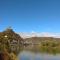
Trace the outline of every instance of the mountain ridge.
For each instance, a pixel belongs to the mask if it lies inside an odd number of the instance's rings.
[[[31,33],[25,32],[22,32],[18,33],[21,37],[25,39],[25,38],[36,37],[51,37],[56,38],[60,38],[60,33],[50,33],[46,32],[36,33],[38,32]]]

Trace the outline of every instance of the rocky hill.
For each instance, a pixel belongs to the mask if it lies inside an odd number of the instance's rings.
[[[6,30],[2,32],[3,37],[4,36],[7,35],[8,37],[9,38],[19,40],[23,40],[20,36],[20,35],[14,32],[13,29],[11,29],[7,28]]]
[[[4,51],[2,50],[7,49],[9,51],[10,51],[14,50],[15,52],[19,51],[21,47],[19,46],[22,46],[23,40],[24,39],[20,37],[20,35],[14,32],[13,29],[7,28],[5,31],[1,32],[0,33],[0,51]]]
[[[0,60],[17,60],[16,57],[16,56],[20,51],[22,44],[23,40],[24,39],[20,37],[20,35],[14,32],[13,29],[9,28],[7,28],[7,29],[1,32],[0,33]],[[13,54],[13,58],[12,56]]]

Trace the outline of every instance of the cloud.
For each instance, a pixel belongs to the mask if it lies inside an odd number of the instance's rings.
[[[60,38],[60,33],[55,33],[43,32],[40,33],[36,32],[28,32],[30,33],[25,32],[21,32],[19,33],[22,38],[26,38],[33,37],[49,37]]]

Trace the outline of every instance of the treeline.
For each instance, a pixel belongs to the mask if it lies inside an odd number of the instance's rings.
[[[58,53],[60,53],[60,38],[47,37],[31,37],[33,38],[29,38],[25,39],[26,41],[31,42],[34,44],[32,48],[32,50],[36,52],[37,51],[44,53],[55,53],[53,54]]]

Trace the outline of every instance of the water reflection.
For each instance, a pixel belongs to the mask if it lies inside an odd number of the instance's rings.
[[[25,51],[27,50],[20,52],[20,54],[18,56],[18,60],[60,60],[60,55],[59,54],[55,55],[43,53],[36,53],[29,51]]]

